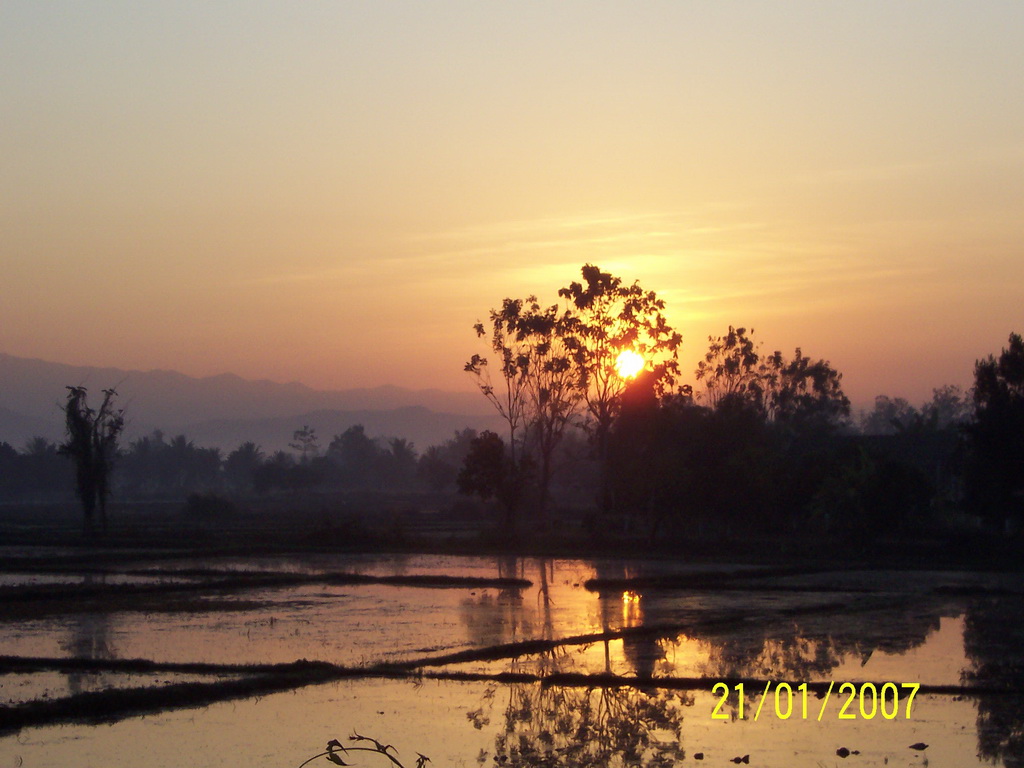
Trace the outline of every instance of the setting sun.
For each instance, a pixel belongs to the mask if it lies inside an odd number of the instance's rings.
[[[639,374],[645,366],[645,361],[643,357],[633,350],[628,349],[622,351],[617,358],[615,365],[618,375],[623,378],[632,378]]]

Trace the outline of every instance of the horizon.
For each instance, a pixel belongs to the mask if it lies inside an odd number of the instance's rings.
[[[444,389],[436,387],[414,387],[391,383],[358,387],[346,387],[330,389],[314,387],[300,381],[282,381],[267,377],[249,378],[229,370],[207,375],[195,375],[182,371],[164,367],[145,369],[134,369],[117,366],[96,366],[16,355],[0,350],[0,357],[10,357],[28,362],[95,370],[108,370],[128,376],[135,374],[145,375],[160,374],[183,376],[197,382],[229,378],[249,384],[269,384],[282,387],[300,387],[317,394],[350,394],[364,392],[370,393],[380,390],[393,390],[414,395],[436,394],[446,396],[480,395],[479,387],[468,378],[471,386],[463,389]],[[929,389],[927,395],[917,400],[889,392],[880,392],[868,400],[861,401],[851,398],[851,417],[855,422],[859,414],[869,412],[872,408],[876,397],[902,398],[915,408],[919,408],[930,400],[932,391],[944,386],[940,384]],[[481,396],[479,411],[466,412],[467,417],[494,413],[493,408]],[[91,382],[83,381],[73,383],[88,388],[92,386],[103,388],[121,386],[116,382]],[[400,410],[411,407],[422,407],[432,410],[430,406],[410,405],[383,407],[377,410],[386,411]],[[973,385],[969,380],[966,385],[954,384],[961,387],[965,396],[970,397]],[[998,355],[999,349],[989,354]]]
[[[546,304],[590,262],[665,299],[667,320],[684,336],[679,362],[688,380],[712,337],[732,326],[754,328],[763,348],[830,360],[857,408],[884,394],[919,405],[942,385],[970,386],[975,361],[1000,352],[1011,332],[1020,332],[1024,277],[1024,8],[1011,4],[900,6],[878,3],[823,7],[815,2],[695,5],[665,2],[631,8],[580,3],[508,8],[447,1],[430,4],[211,6],[193,2],[164,6],[10,2],[0,7],[0,39],[10,62],[0,75],[0,209],[7,294],[0,348],[13,355],[84,366],[173,371],[201,379],[226,374],[329,391],[390,386],[473,392],[462,365],[480,348],[471,327],[505,298],[535,294]]]

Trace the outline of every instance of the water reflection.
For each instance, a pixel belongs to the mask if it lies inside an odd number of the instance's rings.
[[[670,765],[686,756],[682,744],[683,712],[694,703],[692,695],[661,691],[646,692],[628,688],[573,688],[535,684],[515,684],[508,687],[506,704],[494,746],[494,764],[506,766],[532,766],[569,765],[575,766]]]
[[[877,600],[869,608],[847,613],[830,606],[790,618],[764,611],[762,621],[724,621],[722,626],[661,635],[639,633],[607,638],[588,646],[563,648],[506,663],[508,671],[526,670],[541,674],[578,671],[650,678],[660,676],[808,681],[849,679],[956,684],[961,674],[965,683],[1024,691],[1023,632],[1024,601],[975,601],[969,604],[913,594],[891,593]],[[677,730],[682,706],[693,703],[666,692],[650,693],[629,689],[577,689],[522,685],[509,688],[503,727],[495,743],[496,756],[507,765],[545,765],[554,754],[572,758],[572,764],[592,765],[678,758],[679,740],[651,738]],[[466,615],[479,623],[486,616],[490,633],[473,632],[473,642],[485,645],[539,637],[547,639],[585,634],[588,622],[572,625],[573,613],[558,613],[565,623],[555,626],[550,585],[557,577],[549,562],[536,561],[530,569],[508,565],[501,571],[533,579],[539,587],[536,605],[514,593],[477,601]],[[1024,768],[1024,695],[984,694],[977,697],[978,750],[982,758]],[[693,595],[668,592],[649,594],[629,590],[596,595],[598,624],[604,633],[665,623],[688,614],[680,609],[692,603]],[[601,578],[633,576],[626,566],[598,566],[594,569]],[[623,723],[640,723],[631,730]],[[783,599],[780,608],[791,608]]]
[[[939,592],[919,581],[906,589],[903,574],[858,573],[860,590],[843,593],[844,575],[830,575],[820,590],[808,574],[798,589],[641,589],[594,593],[581,586],[588,577],[630,579],[661,567],[609,561],[572,561],[538,558],[396,558],[380,562],[366,556],[358,561],[360,570],[417,573],[431,571],[530,579],[532,589],[471,588],[428,590],[385,586],[324,587],[316,585],[246,594],[261,606],[220,613],[198,606],[186,612],[116,614],[116,629],[110,613],[75,613],[42,622],[10,623],[6,646],[20,650],[44,640],[48,651],[24,650],[23,655],[50,655],[57,646],[69,657],[98,660],[149,655],[158,661],[290,661],[304,657],[345,663],[416,657],[466,648],[487,648],[528,640],[546,640],[556,644],[548,652],[477,664],[471,671],[612,674],[647,679],[661,677],[746,678],[795,681],[866,680],[981,685],[990,691],[959,701],[943,694],[933,706],[944,713],[943,729],[967,730],[984,760],[1024,768],[1024,697],[1009,692],[1024,691],[1024,598],[1008,595],[987,599]],[[466,729],[465,713],[501,765],[630,765],[682,759],[685,735],[690,750],[704,749],[713,737],[692,735],[693,724],[708,723],[709,712],[695,712],[694,700],[705,706],[709,694],[600,687],[566,688],[536,684],[493,685],[482,699],[477,690],[455,718]],[[67,675],[71,693],[104,688],[102,675],[77,673]],[[934,720],[903,724],[915,738],[900,738],[902,745],[936,738],[912,729],[935,728]],[[325,559],[321,568],[344,570],[342,558]],[[874,722],[858,747],[867,748],[875,738]],[[408,698],[395,700],[394,713],[409,708]],[[831,758],[836,747],[825,745],[817,755]],[[558,642],[583,635],[598,635],[561,646]],[[800,725],[774,724],[789,735]],[[949,574],[950,584],[962,584],[967,577]],[[289,564],[279,559],[267,566],[278,570]],[[685,712],[689,729],[680,731]],[[948,576],[935,574],[934,585]]]
[[[74,613],[68,619],[68,636],[65,642],[61,643],[61,648],[72,658],[88,660],[108,660],[116,657],[116,651],[111,640],[111,615],[106,612]],[[100,672],[75,670],[67,672],[68,689],[72,695],[87,691],[102,690],[108,686],[107,676]],[[106,583],[103,577],[87,574],[82,582],[86,585]]]
[[[1024,601],[1018,597],[972,601],[967,607],[964,630],[964,647],[972,665],[963,675],[965,683],[988,686],[1008,692],[979,697],[977,723],[979,753],[991,761],[1003,760],[1007,768],[1024,767],[1024,660],[1021,655],[1024,648],[1024,626],[1021,622]]]

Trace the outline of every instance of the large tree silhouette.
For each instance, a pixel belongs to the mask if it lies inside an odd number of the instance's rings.
[[[500,457],[507,467],[491,467],[486,474],[503,479],[506,503],[519,504],[523,498],[527,479],[536,480],[538,517],[544,517],[557,449],[575,415],[591,430],[602,475],[600,502],[603,509],[610,507],[607,480],[608,441],[611,428],[621,409],[621,397],[629,380],[617,370],[621,354],[627,351],[641,356],[659,395],[671,387],[678,372],[676,357],[681,338],[666,322],[663,303],[653,291],[645,291],[638,283],[624,284],[621,279],[588,264],[582,268],[583,283],[574,282],[558,291],[566,306],[540,304],[534,295],[524,300],[505,298],[500,309],[491,310],[488,324],[476,323],[477,336],[489,339],[490,357],[474,354],[464,369],[474,376],[480,389],[507,423],[507,443]],[[476,446],[474,475],[480,475],[482,466],[500,456],[493,439]],[[506,522],[515,522],[516,509],[508,510]]]
[[[98,510],[102,529],[106,529],[106,504],[110,491],[110,475],[117,450],[117,440],[124,426],[124,412],[115,407],[116,390],[112,389],[103,390],[104,397],[98,411],[88,407],[86,387],[68,386],[69,394],[64,408],[66,425],[66,440],[60,447],[60,452],[74,460],[76,467],[76,492],[82,504],[86,532],[93,531],[94,516]]]
[[[972,453],[967,468],[967,488],[970,500],[974,509],[997,525],[1012,515],[1021,515],[1024,510],[1024,341],[1020,334],[1012,333],[1009,338],[1009,346],[1003,349],[998,359],[991,355],[976,363],[974,396],[975,418],[968,431]]]
[[[582,267],[583,282],[573,282],[558,294],[569,301],[574,314],[566,320],[564,332],[573,339],[571,360],[577,389],[585,405],[602,470],[599,502],[603,511],[610,507],[608,475],[608,446],[611,429],[621,410],[621,397],[629,381],[616,370],[619,357],[626,350],[640,355],[653,375],[652,383],[656,393],[663,394],[672,387],[679,372],[677,357],[682,338],[668,323],[664,314],[665,304],[654,292],[645,290],[636,282],[629,284],[591,264]]]

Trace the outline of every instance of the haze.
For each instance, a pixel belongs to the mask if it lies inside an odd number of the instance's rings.
[[[1011,329],[1020,331],[1024,257],[1024,6],[1019,3],[533,3],[44,3],[9,1],[0,6],[0,252],[5,280],[0,352],[82,365],[176,369],[198,377],[226,372],[332,389],[393,384],[471,391],[461,365],[478,348],[471,327],[505,296],[554,296],[588,262],[659,292],[684,339],[683,370],[692,370],[707,341],[731,324],[753,326],[766,346],[830,359],[856,404],[881,393],[921,400],[942,383],[969,385],[975,359],[999,350]]]

